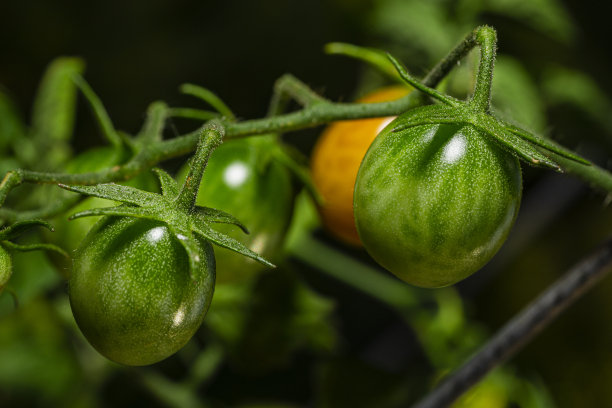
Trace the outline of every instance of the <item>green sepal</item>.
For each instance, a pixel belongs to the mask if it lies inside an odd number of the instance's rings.
[[[199,217],[201,221],[206,222],[220,223],[231,224],[236,226],[240,228],[245,234],[249,234],[249,230],[247,228],[242,222],[232,215],[226,212],[221,210],[208,207],[196,206],[194,210],[195,215]]]
[[[142,207],[136,207],[125,205],[118,206],[104,207],[91,209],[75,213],[68,218],[68,220],[73,220],[79,218],[90,216],[124,216],[138,218],[144,218],[159,221],[165,221],[163,217],[159,215],[156,211]]]
[[[219,246],[232,250],[257,261],[269,267],[275,268],[275,266],[264,258],[247,248],[246,246],[232,238],[213,230],[208,224],[199,220],[194,220],[193,231],[203,237]]]
[[[148,206],[158,204],[161,202],[161,195],[149,192],[148,192],[132,187],[111,183],[105,183],[92,186],[83,186],[58,184],[58,186],[67,190],[87,195],[126,203],[141,206]]]
[[[49,223],[43,220],[37,219],[27,220],[17,222],[0,230],[0,240],[5,240],[12,239],[16,237],[25,231],[35,226],[43,226],[51,231],[55,231],[54,230],[53,226]]]
[[[180,241],[189,255],[192,279],[199,261],[197,257],[198,249],[192,233],[196,233],[215,244],[233,250],[273,268],[272,264],[237,241],[210,228],[209,222],[229,223],[236,225],[248,233],[245,226],[233,216],[222,211],[195,205],[195,198],[206,163],[214,148],[221,143],[224,132],[221,122],[215,121],[207,124],[203,127],[195,157],[202,161],[193,163],[189,174],[194,178],[190,181],[186,179],[181,190],[169,174],[159,168],[155,170],[162,186],[163,194],[151,193],[130,187],[112,183],[90,186],[58,185],[63,188],[74,192],[121,202],[125,205],[87,210],[73,215],[69,219],[90,216],[123,216],[150,219],[164,223]]]
[[[479,115],[477,119],[472,121],[472,125],[478,129],[493,137],[507,150],[516,154],[527,163],[532,165],[539,166],[548,167],[556,171],[561,171],[560,166],[553,160],[543,154],[538,150],[529,142],[506,129],[497,119],[484,113]]]
[[[26,252],[38,250],[43,250],[52,251],[58,253],[64,257],[69,258],[68,253],[59,247],[55,245],[46,243],[28,244],[24,245],[14,243],[10,241],[5,241],[1,243],[5,247],[9,249],[14,250],[21,252]]]
[[[586,165],[591,165],[591,162],[581,157],[567,149],[541,137],[506,122],[500,121],[505,128],[512,133],[546,150],[553,152],[560,156],[577,162]]]
[[[470,125],[482,132],[491,137],[506,150],[516,155],[529,164],[547,167],[557,171],[561,170],[559,165],[553,160],[542,153],[533,146],[533,144],[514,134],[495,118],[485,113],[477,113],[465,108],[450,107],[439,105],[429,105],[424,107],[414,108],[413,113],[402,117],[402,123],[391,130],[394,132],[399,132],[408,128],[423,125],[447,124],[452,125]]]
[[[187,253],[189,261],[190,267],[190,276],[193,281],[196,281],[195,271],[197,271],[199,267],[200,262],[206,261],[206,259],[202,260],[199,256],[199,251],[195,239],[192,234],[192,232],[186,229],[183,229],[174,225],[168,224],[169,228],[183,247]]]
[[[177,182],[168,173],[163,170],[159,168],[154,168],[153,170],[156,174],[159,180],[163,196],[164,196],[170,199],[173,199],[177,197],[179,192],[179,187]]]

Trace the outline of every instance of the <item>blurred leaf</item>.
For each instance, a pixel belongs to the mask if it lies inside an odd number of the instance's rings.
[[[206,406],[198,397],[194,389],[182,383],[174,382],[167,378],[153,371],[147,370],[139,371],[141,381],[153,395],[157,396],[162,401],[169,407],[182,408],[202,408]]]
[[[0,396],[7,392],[19,397],[20,401],[29,401],[38,407],[42,402],[46,405],[66,406],[80,388],[80,379],[79,368],[70,349],[70,343],[62,326],[53,312],[53,308],[46,301],[36,300],[20,307],[17,311],[0,319]]]
[[[6,154],[9,146],[16,140],[25,137],[26,132],[24,123],[12,101],[5,93],[0,90],[0,156]]]
[[[421,53],[427,56],[429,62],[445,55],[465,32],[457,30],[457,24],[447,13],[448,1],[442,0],[379,0],[375,2],[370,25],[379,34],[404,47]]]
[[[482,5],[482,11],[487,12],[494,12],[506,16],[512,17],[538,31],[546,34],[554,39],[564,43],[571,43],[575,37],[576,31],[571,17],[565,8],[562,2],[555,0],[489,0],[483,1],[475,0]]]
[[[75,115],[77,87],[73,80],[73,76],[82,73],[84,69],[84,62],[79,58],[61,57],[52,61],[47,68],[39,86],[33,107],[31,125],[32,140],[36,146],[37,157],[30,157],[30,162],[38,168],[55,167],[64,162],[68,155],[69,146],[66,142],[72,137]]]
[[[499,56],[496,62],[492,88],[492,101],[496,113],[514,123],[517,123],[536,132],[545,132],[546,124],[545,108],[540,96],[537,85],[526,70],[518,61],[513,58],[505,56]]]
[[[462,396],[457,402],[452,405],[452,408],[507,408],[509,400],[509,394],[512,390],[514,378],[510,375],[500,369],[496,369],[489,374],[479,383]]]
[[[316,351],[330,351],[336,346],[336,333],[331,321],[333,303],[312,291],[297,279],[295,275],[285,270],[277,269],[265,272],[252,286],[229,284],[219,285],[221,297],[217,300],[217,291],[205,323],[226,346],[230,359],[244,370],[255,372],[263,372],[289,363],[294,352],[305,348]]]
[[[612,132],[612,101],[601,89],[593,79],[585,73],[562,67],[551,67],[544,73],[542,83],[546,98],[552,105],[568,104],[585,113],[593,120],[598,123],[606,129]]]

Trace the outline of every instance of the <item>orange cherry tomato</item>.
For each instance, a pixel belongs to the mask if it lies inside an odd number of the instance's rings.
[[[323,203],[319,208],[323,224],[330,233],[345,243],[356,246],[362,246],[356,229],[353,216],[353,191],[360,164],[370,145],[378,134],[394,117],[377,118],[343,121],[335,122],[326,127],[314,148],[311,160],[311,170],[313,181],[323,199]],[[393,86],[380,89],[369,94],[357,101],[363,103],[372,103],[396,100],[406,95],[412,89],[405,86]]]

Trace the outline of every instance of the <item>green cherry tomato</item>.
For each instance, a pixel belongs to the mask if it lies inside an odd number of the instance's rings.
[[[12,272],[12,262],[11,257],[4,247],[0,243],[0,294],[9,280]]]
[[[294,191],[291,175],[285,166],[273,158],[273,150],[279,148],[276,139],[263,136],[227,141],[215,150],[208,163],[200,187],[197,200],[197,205],[220,209],[233,215],[247,227],[250,233],[246,235],[235,226],[224,224],[215,224],[213,228],[241,242],[250,249],[273,262],[278,259],[284,238],[293,213]],[[243,282],[249,280],[267,267],[235,252],[219,247],[214,248],[217,264],[217,283]],[[182,169],[177,179],[181,180],[185,178],[188,169]]]
[[[422,125],[395,132],[391,131],[404,120],[402,114],[385,128],[376,138],[362,162],[355,185],[354,206],[357,229],[366,249],[377,262],[403,280],[414,285],[424,287],[442,287],[458,282],[481,268],[500,248],[516,218],[521,198],[521,173],[518,159],[501,148],[487,136],[468,125]]]
[[[215,261],[212,247],[207,240],[196,238],[201,267],[194,272],[195,281],[191,278],[187,253],[176,237],[169,230],[165,224],[145,219],[125,217],[103,217],[83,241],[74,258],[74,267],[69,282],[69,294],[72,310],[79,327],[91,344],[102,354],[113,361],[128,365],[145,365],[157,362],[173,354],[186,344],[201,324],[212,299],[215,279]]]

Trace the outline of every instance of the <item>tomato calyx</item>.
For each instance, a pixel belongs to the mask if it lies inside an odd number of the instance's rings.
[[[74,219],[79,217],[104,215],[143,218],[164,223],[175,236],[188,254],[190,265],[190,275],[194,278],[193,272],[198,269],[199,263],[205,260],[200,259],[195,234],[219,246],[232,250],[268,266],[275,267],[270,262],[249,249],[238,241],[214,230],[211,225],[217,223],[234,224],[248,234],[246,227],[232,215],[220,210],[195,205],[195,201],[202,176],[211,153],[221,142],[224,132],[223,128],[218,121],[211,121],[202,128],[200,139],[194,160],[191,161],[190,171],[181,187],[170,175],[161,169],[155,169],[162,188],[162,194],[148,192],[127,186],[109,183],[92,186],[58,185],[65,189],[83,194],[121,202],[120,206],[92,209],[74,214],[68,219]]]
[[[489,49],[489,61],[485,61],[486,52],[483,53],[473,97],[466,102],[444,94],[422,83],[408,73],[406,69],[396,58],[389,54],[387,56],[403,80],[412,86],[440,103],[415,108],[405,114],[402,122],[391,131],[398,132],[416,126],[432,124],[470,125],[482,132],[504,148],[530,165],[547,167],[562,173],[562,169],[555,159],[555,155],[586,165],[591,165],[589,161],[553,142],[519,127],[495,117],[490,112],[490,95],[492,79],[492,70],[495,54],[490,48],[494,48],[494,44],[489,44],[480,48]],[[492,42],[495,38],[493,31]]]

